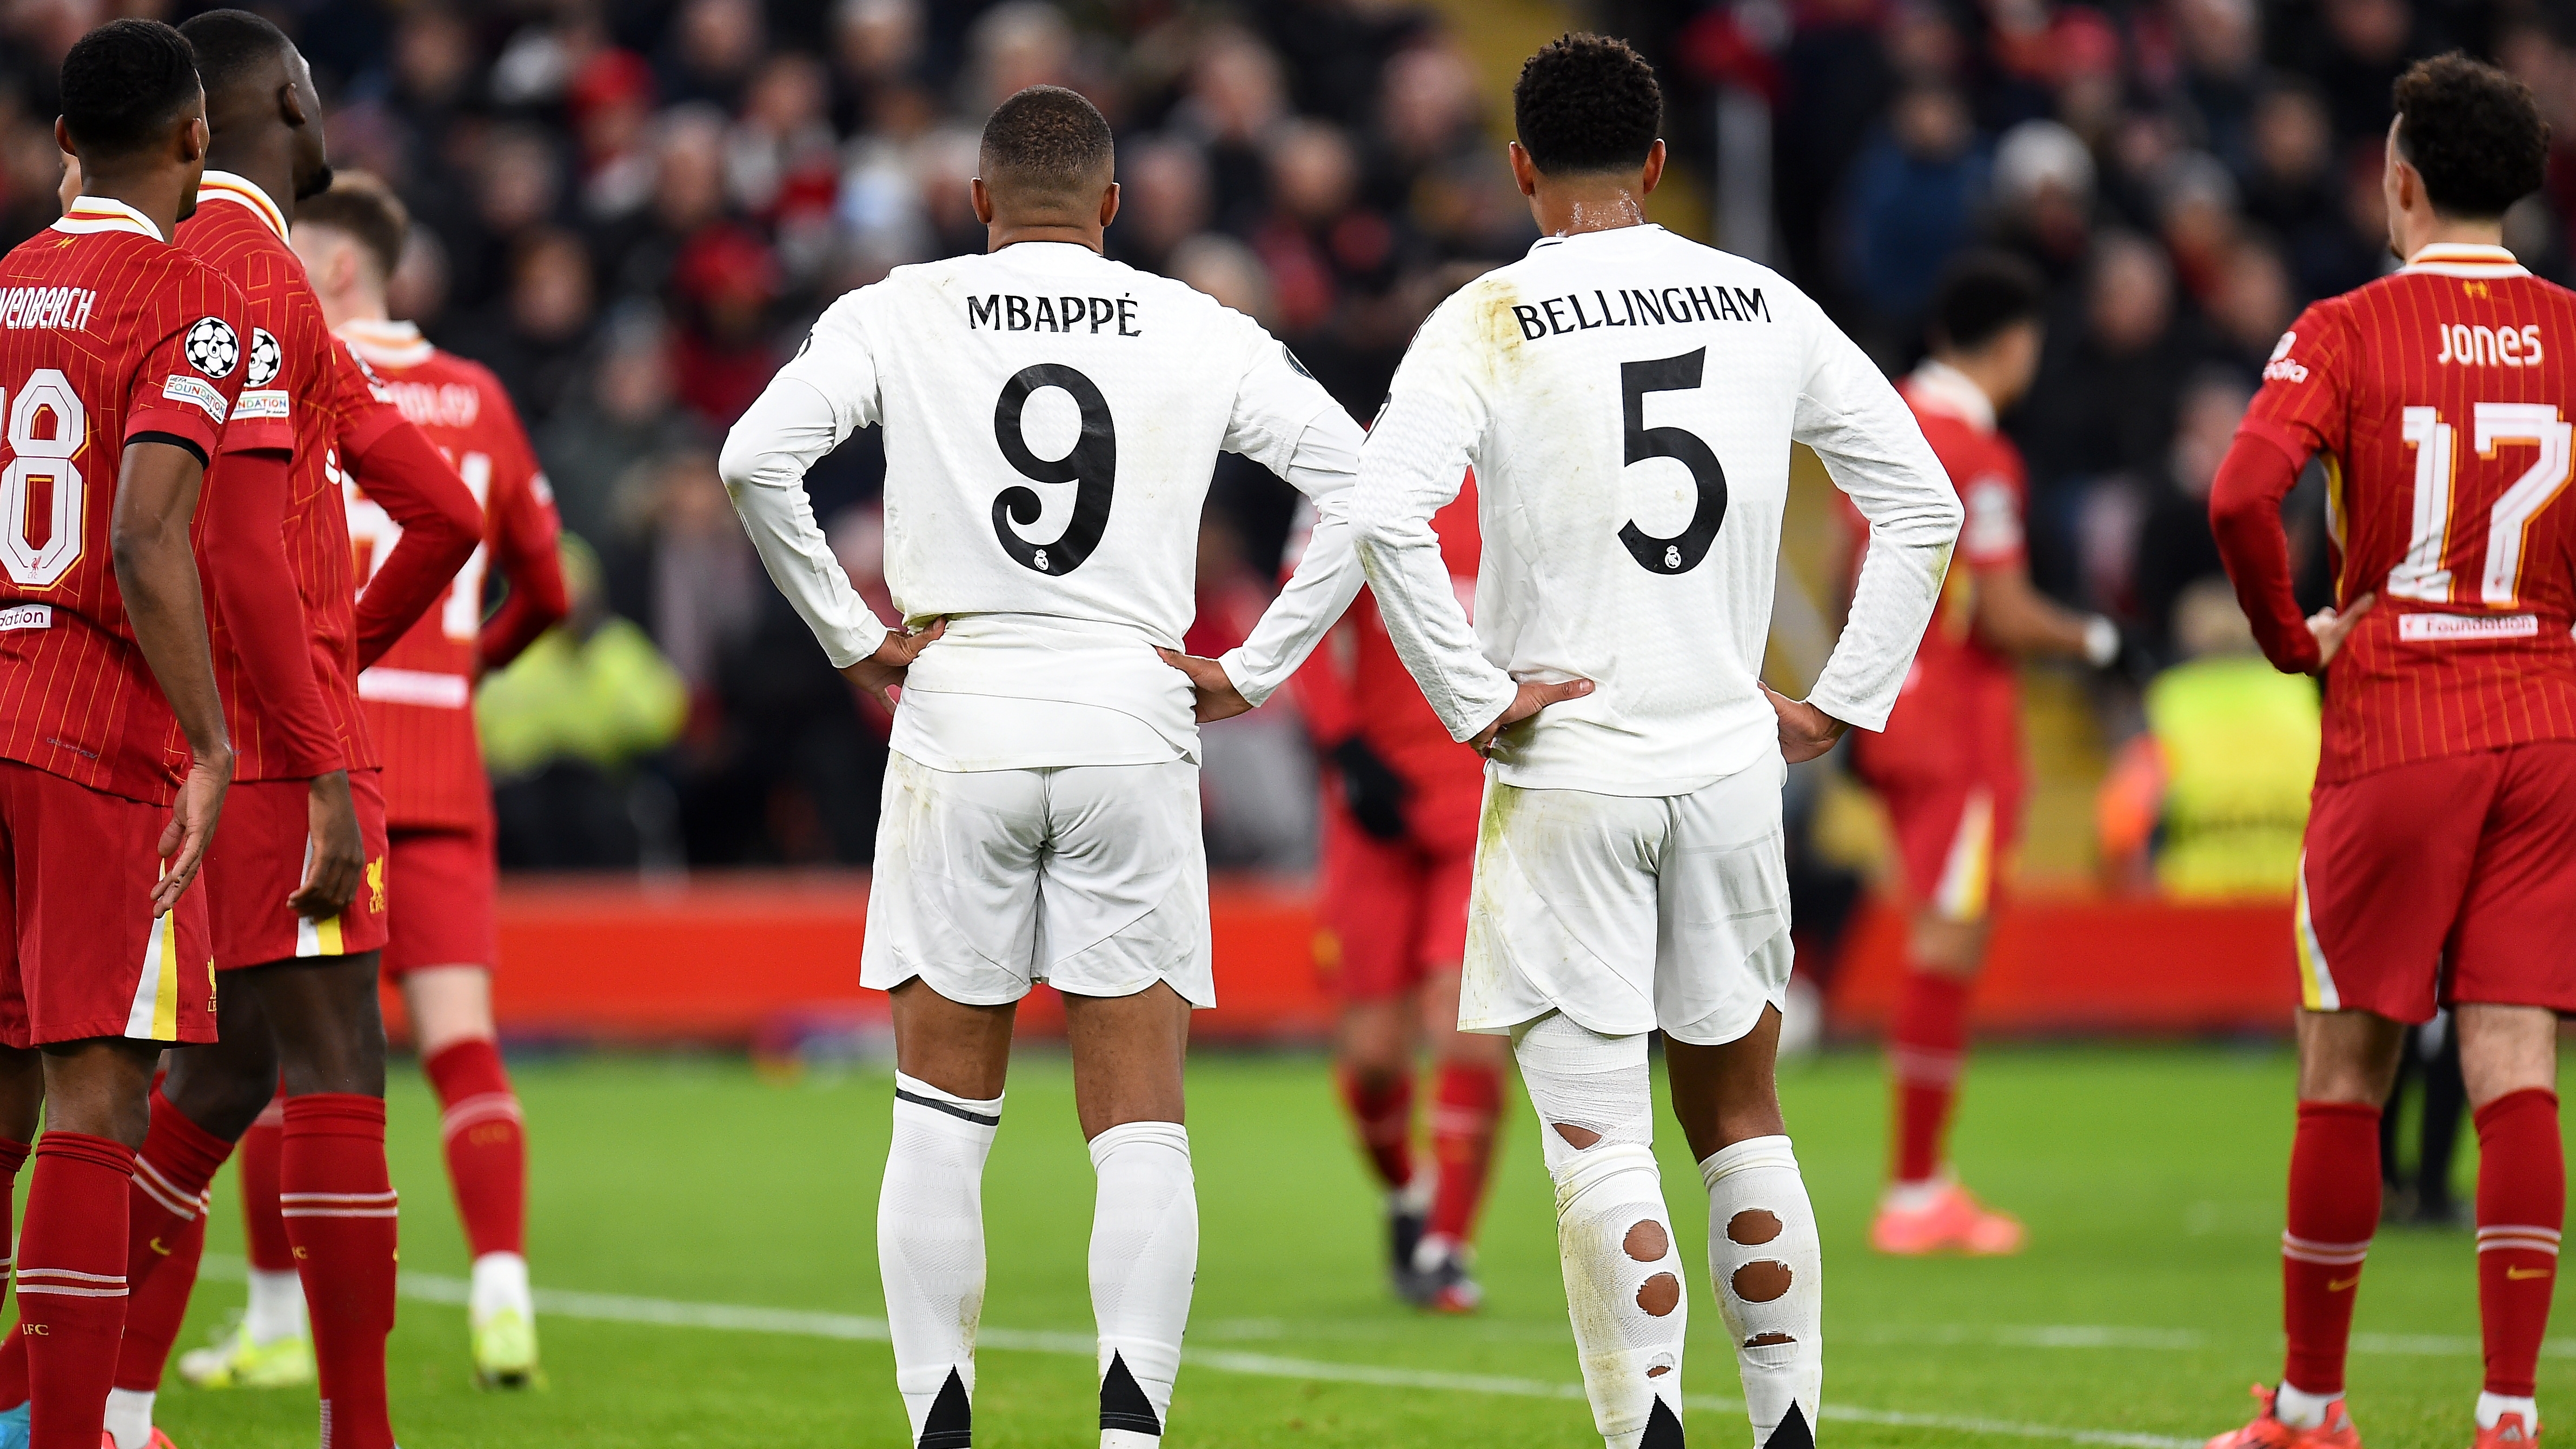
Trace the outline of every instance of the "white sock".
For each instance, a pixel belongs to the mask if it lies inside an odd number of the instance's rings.
[[[2340,1394],[2313,1394],[2295,1387],[2284,1381],[2279,1385],[2274,1402],[2274,1414],[2279,1421],[2293,1428],[2315,1428],[2324,1425],[2328,1408]]]
[[[1788,1137],[1770,1136],[1734,1143],[1699,1163],[1710,1201],[1709,1259],[1720,1308],[1734,1344],[1755,1444],[1780,1449],[1812,1449],[1819,1410],[1822,1369],[1820,1242],[1812,1206]]]
[[[477,1325],[506,1310],[515,1310],[532,1323],[534,1311],[526,1261],[519,1253],[495,1252],[477,1256],[472,1263],[469,1293],[469,1321]]]
[[[1103,1449],[1154,1449],[1165,1427],[1191,1301],[1198,1256],[1199,1228],[1187,1132],[1180,1123],[1147,1121],[1114,1125],[1090,1141],[1089,1149],[1097,1177],[1097,1194],[1089,1257],[1090,1284],[1098,1331]]]
[[[1561,1265],[1584,1384],[1606,1449],[1636,1449],[1658,1419],[1669,1419],[1672,1441],[1680,1437],[1681,1367],[1687,1316],[1683,1273],[1651,1146],[1652,1105],[1645,1036],[1608,1037],[1594,1033],[1560,1014],[1551,1014],[1515,1032],[1515,1052],[1529,1097],[1540,1118],[1543,1156],[1555,1186]]]
[[[981,1176],[997,1131],[1003,1099],[964,1099],[898,1072],[891,1144],[878,1210],[878,1248],[899,1392],[905,1401],[916,1449],[963,1449],[969,1442],[974,1382],[973,1340],[986,1288],[986,1262],[981,1209]]]
[[[243,1325],[251,1342],[262,1345],[308,1334],[307,1306],[299,1273],[294,1270],[266,1271],[253,1268],[248,1275],[249,1296]]]
[[[2526,1431],[2536,1435],[2541,1426],[2535,1398],[2509,1397],[2481,1391],[2476,1404],[2476,1422],[2481,1429],[2493,1429],[2503,1414],[2518,1413],[2522,1415]]]
[[[106,1401],[104,1427],[118,1449],[147,1449],[151,1435],[155,1392],[110,1388]]]

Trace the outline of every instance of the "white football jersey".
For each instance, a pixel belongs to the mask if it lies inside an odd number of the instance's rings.
[[[1776,714],[1756,685],[1768,635],[1792,439],[1811,445],[1872,525],[1872,542],[1846,629],[1810,698],[1829,714],[1862,728],[1882,728],[1938,596],[1961,515],[1936,459],[1895,389],[1813,302],[1772,270],[1647,225],[1552,238],[1452,295],[1419,329],[1364,449],[1356,514],[1367,571],[1392,637],[1452,734],[1464,740],[1501,714],[1521,681],[1594,680],[1592,695],[1556,705],[1499,739],[1491,757],[1506,784],[1630,795],[1683,795],[1736,772],[1777,744]],[[1456,494],[1466,465],[1477,474],[1483,551],[1472,627],[1452,595],[1428,518]]]
[[[1356,424],[1261,325],[1198,292],[1068,243],[1017,243],[999,251],[903,268],[838,300],[728,439],[721,471],[773,577],[804,614],[838,668],[874,652],[887,628],[857,599],[814,525],[800,485],[804,470],[856,428],[882,423],[885,434],[885,573],[895,605],[911,625],[945,618],[947,630],[909,669],[894,745],[939,768],[992,769],[1197,757],[1190,688],[1154,651],[1178,647],[1193,617],[1200,516],[1218,452],[1239,452],[1286,476],[1312,499],[1322,520],[1316,545],[1244,646],[1223,660],[1239,691],[1258,704],[1288,676],[1348,603],[1360,581],[1346,513],[1360,435]]]

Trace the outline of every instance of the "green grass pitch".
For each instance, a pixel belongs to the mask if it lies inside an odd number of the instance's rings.
[[[2277,1233],[2292,1094],[2282,1049],[2071,1047],[1991,1050],[1972,1068],[1956,1152],[1968,1180],[2030,1223],[2032,1247],[2016,1260],[1883,1261],[1861,1244],[1881,1160],[1882,1082],[1873,1056],[1837,1052],[1787,1069],[1783,1091],[1826,1237],[1827,1442],[1843,1446],[2081,1443],[2164,1449],[2243,1421],[2246,1383],[2277,1373]],[[882,1074],[777,1087],[723,1058],[597,1058],[523,1062],[518,1073],[533,1138],[532,1259],[540,1288],[627,1296],[566,1304],[583,1312],[705,1318],[704,1303],[806,1311],[761,1331],[551,1315],[542,1321],[551,1388],[515,1397],[477,1393],[468,1380],[461,1307],[406,1297],[391,1354],[396,1426],[408,1445],[902,1446],[906,1432],[885,1346],[864,1336],[881,1313],[871,1227],[889,1108]],[[1167,1442],[1186,1446],[1597,1445],[1575,1377],[1534,1124],[1516,1096],[1482,1246],[1490,1311],[1471,1321],[1425,1319],[1393,1304],[1381,1284],[1377,1208],[1337,1117],[1320,1058],[1203,1053],[1193,1064],[1191,1118],[1204,1242],[1190,1344]],[[986,1185],[991,1274],[976,1426],[984,1446],[1085,1449],[1096,1443],[1085,1256],[1092,1188],[1062,1056],[1033,1051],[1020,1063]],[[2352,1390],[2357,1417],[2373,1449],[2463,1449],[2479,1372],[2469,1236],[2383,1232],[2362,1290]],[[1667,1190],[1692,1271],[1689,1430],[1701,1445],[1746,1444],[1725,1337],[1703,1274],[1705,1202],[1675,1131],[1661,1121]],[[430,1292],[466,1260],[436,1155],[434,1103],[412,1075],[393,1091],[394,1175],[404,1194],[404,1264]],[[310,1445],[314,1406],[305,1392],[197,1393],[171,1382],[160,1418],[182,1449]],[[184,1344],[194,1344],[240,1297],[215,1263]],[[230,1176],[217,1185],[213,1251],[240,1251]],[[2563,1339],[2543,1361],[2544,1400],[2568,1383]]]

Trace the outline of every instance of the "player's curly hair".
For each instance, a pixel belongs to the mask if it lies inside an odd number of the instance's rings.
[[[397,268],[410,230],[410,216],[404,204],[383,181],[368,172],[338,172],[329,189],[298,202],[295,224],[300,227],[310,224],[340,229],[358,242],[376,267],[378,278],[389,278]]]
[[[1568,33],[1540,48],[1525,63],[1514,88],[1514,118],[1519,141],[1539,171],[1551,174],[1622,171],[1640,167],[1661,131],[1662,94],[1652,66],[1623,40],[1590,33]]]
[[[2394,84],[2393,103],[2400,120],[2397,135],[2402,154],[2422,175],[2428,197],[2439,212],[2460,218],[2495,219],[2543,183],[2551,133],[2529,89],[2513,76],[2455,51],[2413,64]]]
[[[101,25],[79,38],[66,54],[60,68],[62,115],[75,143],[90,160],[131,155],[159,141],[177,116],[190,107],[202,89],[191,44],[177,29],[153,20],[121,19]]]
[[[2016,323],[2042,316],[2046,294],[2044,279],[2029,262],[2012,254],[1989,249],[1964,252],[1946,267],[1935,292],[1927,325],[1928,340],[1934,348],[1972,353]]]
[[[1034,85],[1015,93],[994,110],[982,134],[979,165],[989,183],[1006,175],[1020,186],[1070,192],[1114,165],[1114,141],[1109,123],[1092,102],[1073,90],[1053,85]]]

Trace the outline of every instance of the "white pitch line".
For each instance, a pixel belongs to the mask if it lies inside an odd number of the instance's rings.
[[[674,1300],[574,1290],[538,1289],[533,1296],[541,1314],[578,1320],[763,1333],[863,1342],[885,1342],[890,1335],[885,1320],[841,1313]],[[1273,1378],[1574,1401],[1585,1398],[1581,1385],[1533,1378],[1421,1370],[1211,1349],[1184,1349],[1184,1362],[1209,1370]],[[1829,1402],[1822,1412],[1827,1420],[2065,1442],[2114,1449],[2198,1449],[2199,1439],[2113,1431],[2074,1429],[1990,1419],[1881,1410]],[[999,1350],[1095,1358],[1096,1338],[1083,1333],[984,1327],[978,1332],[978,1346]],[[398,1278],[401,1297],[448,1306],[467,1302],[469,1283],[453,1277],[405,1271]],[[202,1276],[238,1280],[246,1273],[242,1259],[209,1253],[201,1265]],[[1689,1408],[1722,1412],[1741,1411],[1741,1400],[1693,1395],[1684,1400]]]

